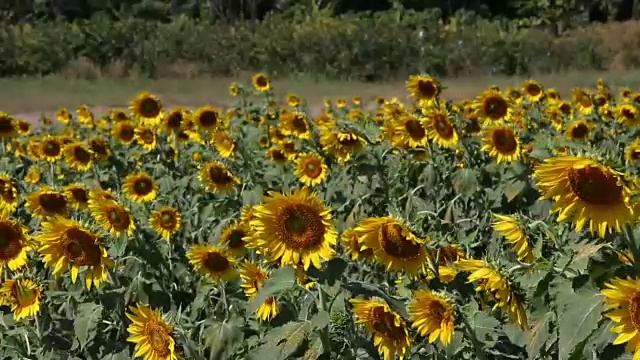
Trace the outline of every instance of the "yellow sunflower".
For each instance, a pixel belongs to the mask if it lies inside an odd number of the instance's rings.
[[[565,136],[571,140],[576,141],[583,141],[587,139],[590,135],[594,127],[594,125],[584,120],[577,120],[570,124],[565,131]]]
[[[584,115],[588,115],[592,114],[595,110],[594,102],[590,93],[585,90],[581,88],[575,88],[572,92],[572,99],[578,110],[578,111]]]
[[[236,84],[234,83],[229,86],[228,90],[231,97],[236,97],[240,95],[241,92],[241,88]]]
[[[356,324],[363,324],[373,336],[373,341],[383,359],[386,360],[404,359],[411,346],[411,339],[408,333],[408,329],[404,321],[401,316],[392,310],[383,299],[373,298],[369,300],[359,299],[352,299],[349,301],[352,306],[352,311],[356,318]]]
[[[349,161],[353,155],[363,150],[367,141],[357,134],[349,131],[344,131],[334,128],[321,128],[320,142],[323,147],[322,149],[334,157],[339,161],[343,163]]]
[[[57,110],[56,115],[57,120],[61,123],[65,125],[69,125],[72,120],[72,114],[65,108],[61,108]]]
[[[303,264],[306,271],[312,264],[317,268],[321,268],[321,261],[331,259],[335,254],[334,246],[337,240],[337,232],[333,223],[330,209],[314,194],[305,187],[287,194],[282,194],[271,192],[263,204],[254,206],[254,218],[250,223],[254,230],[252,242],[258,247],[262,254],[274,261],[278,261],[281,266]]]
[[[135,344],[135,357],[139,357],[145,360],[178,360],[179,358],[175,350],[175,340],[172,334],[173,328],[159,309],[153,309],[146,305],[137,302],[136,306],[129,306],[130,312],[126,313],[127,318],[132,322],[127,329],[130,336],[126,340]]]
[[[303,153],[298,156],[296,160],[296,166],[295,171],[296,175],[301,182],[307,186],[312,187],[321,183],[327,178],[328,168],[322,156],[311,153]]]
[[[41,186],[40,190],[29,193],[25,196],[26,202],[25,206],[32,215],[39,218],[44,218],[56,215],[66,216],[68,213],[68,202],[63,192],[52,189],[46,186]]]
[[[233,175],[228,168],[221,163],[216,161],[212,161],[201,165],[200,170],[199,178],[202,184],[205,188],[208,191],[216,193],[228,193],[238,185],[240,184],[240,179]]]
[[[109,119],[115,123],[123,121],[129,121],[130,119],[125,110],[121,109],[111,109],[109,112]]]
[[[289,106],[295,108],[300,106],[301,102],[300,98],[296,95],[291,93],[286,96],[286,101]]]
[[[283,165],[289,161],[289,159],[282,149],[276,146],[277,147],[272,147],[266,150],[265,154],[270,160],[279,165]]]
[[[246,246],[249,240],[250,228],[243,222],[234,221],[225,227],[221,234],[219,241],[220,244],[225,246],[231,256],[239,258],[245,255],[247,248]]]
[[[268,278],[268,272],[258,264],[246,261],[238,265],[241,281],[241,286],[246,296],[250,299],[254,298],[263,284]],[[260,321],[268,321],[275,317],[279,312],[279,307],[275,297],[269,297],[260,306],[256,311],[256,315]]]
[[[190,264],[194,266],[195,270],[207,277],[215,281],[232,281],[239,275],[234,268],[236,261],[233,256],[230,255],[226,249],[208,245],[201,245],[197,244],[191,246],[187,254]]]
[[[436,100],[440,94],[441,90],[440,84],[437,80],[430,76],[426,75],[411,75],[406,82],[406,88],[409,95],[417,100],[422,101],[431,102]]]
[[[80,105],[76,110],[80,124],[84,126],[89,128],[93,128],[94,122],[94,118],[93,114],[87,105]]]
[[[41,173],[39,168],[35,166],[31,166],[28,170],[26,174],[25,173],[24,181],[31,184],[37,184],[40,182],[41,178]]]
[[[412,327],[416,329],[420,336],[428,336],[429,343],[433,343],[439,339],[442,344],[446,345],[450,343],[453,336],[456,318],[456,312],[454,304],[450,299],[443,295],[435,293],[429,290],[419,290],[412,294],[413,299],[406,309],[413,319]]]
[[[135,129],[135,138],[138,144],[142,146],[145,150],[150,151],[157,147],[157,138],[156,134],[150,127],[144,126],[140,126]]]
[[[158,97],[147,92],[142,92],[135,97],[131,102],[129,108],[132,113],[143,125],[153,126],[158,125],[164,116],[164,109],[162,104]]]
[[[640,110],[637,105],[630,103],[624,103],[619,105],[614,108],[614,115],[617,121],[623,124],[628,127],[634,127],[640,125]]]
[[[409,114],[404,114],[395,122],[388,124],[394,127],[393,132],[394,143],[400,146],[411,148],[424,147],[428,141],[427,131],[425,121]]]
[[[522,103],[524,99],[523,93],[520,89],[511,87],[509,87],[506,92],[506,97],[510,99],[514,104],[518,105],[522,104]],[[525,93],[526,95],[526,90]]]
[[[526,263],[532,263],[534,259],[531,245],[524,228],[514,216],[510,216],[497,214],[493,214],[495,220],[492,225],[493,229],[506,239],[508,243],[512,245],[519,261],[522,261]]]
[[[197,109],[193,117],[193,120],[197,128],[201,131],[205,133],[210,133],[224,127],[224,115],[223,110],[219,108],[207,105]]]
[[[636,165],[640,164],[640,138],[637,138],[634,140],[627,146],[625,154],[625,158],[627,162],[627,163]]]
[[[53,162],[57,160],[61,157],[63,145],[59,139],[51,135],[47,135],[41,140],[39,148],[39,153],[43,159],[49,162]]]
[[[182,220],[180,212],[176,209],[172,207],[163,207],[152,212],[149,222],[150,226],[167,241],[169,241],[171,236],[179,231],[181,224],[181,220]]]
[[[86,172],[92,168],[92,160],[93,156],[92,151],[88,148],[81,142],[74,142],[64,146],[63,151],[65,162],[73,169],[80,171]]]
[[[618,335],[612,344],[616,345],[626,343],[626,352],[633,352],[633,360],[640,360],[640,323],[638,320],[640,317],[640,280],[628,277],[627,279],[615,278],[604,284],[606,288],[600,292],[604,295],[605,309],[607,312],[602,315],[607,318],[611,319],[615,324],[610,330]]]
[[[526,95],[527,99],[532,102],[536,102],[540,101],[545,94],[543,87],[538,81],[531,80],[524,81],[522,90]]]
[[[108,144],[104,138],[100,137],[89,138],[89,144],[94,156],[97,160],[105,160],[109,158],[111,154],[111,150]]]
[[[374,260],[374,255],[373,250],[368,248],[366,249],[362,249],[362,244],[358,232],[353,228],[349,228],[342,232],[340,241],[349,253],[352,260],[364,259],[367,260]]]
[[[0,112],[0,139],[9,138],[17,134],[17,125],[15,120],[8,114]]]
[[[257,91],[261,92],[265,92],[270,90],[271,88],[271,82],[267,75],[262,73],[258,73],[252,76],[252,82],[253,86]]]
[[[112,136],[120,143],[125,145],[132,143],[135,137],[135,127],[132,122],[128,120],[126,120],[115,123],[112,129]]]
[[[220,130],[213,133],[213,142],[214,146],[218,152],[219,155],[224,158],[230,158],[234,157],[236,149],[236,145],[230,135],[226,131]]]
[[[25,278],[18,278],[5,281],[0,288],[0,305],[5,305],[9,306],[13,312],[13,317],[16,322],[24,318],[36,316],[40,310],[40,302],[42,291],[41,287],[35,281]]]
[[[458,143],[458,136],[450,115],[445,106],[442,106],[438,109],[433,109],[426,112],[428,136],[440,147],[450,148],[455,147]]]
[[[0,173],[0,213],[5,213],[10,214],[14,212],[17,208],[20,201],[18,190],[16,186],[12,181],[8,174]]]
[[[96,222],[102,226],[104,230],[116,236],[126,233],[130,237],[136,228],[133,216],[129,209],[119,204],[114,200],[95,198],[90,195],[88,205],[88,206],[92,216]]]
[[[630,203],[630,190],[623,182],[622,174],[590,158],[571,156],[563,156],[547,159],[536,167],[533,176],[543,198],[556,201],[550,211],[559,213],[557,222],[572,220],[576,231],[580,231],[588,225],[591,232],[603,237],[608,233],[613,231],[622,232],[622,226],[635,218]]]
[[[158,185],[144,170],[127,176],[123,181],[122,189],[125,196],[135,202],[141,203],[153,201],[156,198],[158,189]]]
[[[397,219],[391,216],[373,217],[362,220],[355,229],[360,238],[361,246],[361,250],[371,249],[377,262],[385,267],[387,271],[403,271],[412,276],[415,276],[422,272],[427,264],[427,251],[424,245],[424,240],[419,238],[404,224]]]
[[[187,116],[185,109],[179,107],[173,109],[164,116],[162,123],[162,130],[167,134],[177,134],[182,128],[182,126]]]
[[[18,270],[24,267],[27,263],[27,253],[32,250],[30,243],[30,238],[28,234],[28,230],[25,226],[14,220],[9,218],[7,214],[0,213],[0,276],[2,276],[5,265],[12,271]]]
[[[85,185],[78,183],[65,186],[63,190],[69,204],[77,210],[82,210],[88,208],[88,202],[89,198],[88,191]]]
[[[428,250],[430,257],[433,261],[438,260],[438,273],[440,281],[448,283],[454,280],[458,273],[457,269],[454,265],[456,261],[461,260],[466,258],[466,254],[459,244],[452,244],[435,248],[431,248]],[[435,274],[429,269],[425,280],[430,280],[434,278]]]
[[[554,88],[550,88],[545,91],[546,97],[548,99],[549,103],[554,104],[562,100],[559,92]]]
[[[345,109],[348,105],[348,104],[347,100],[343,98],[338,98],[340,99],[336,99],[335,104],[338,109]]]
[[[294,136],[301,139],[307,139],[311,138],[311,128],[306,114],[302,112],[294,111],[296,112],[288,111],[280,115],[279,128],[282,134],[286,136]]]
[[[20,134],[25,136],[30,134],[32,129],[32,127],[30,123],[26,121],[18,119],[17,121],[16,119],[16,128],[17,130]],[[1,134],[2,130],[0,130]]]
[[[107,269],[115,263],[110,259],[104,246],[98,236],[76,221],[57,216],[49,219],[41,224],[41,232],[35,237],[39,244],[38,252],[42,255],[45,264],[53,269],[53,275],[58,276],[70,266],[72,283],[76,282],[80,270],[85,269],[85,284],[88,290],[93,286],[98,287],[107,277]]]
[[[504,96],[500,91],[490,89],[481,93],[473,105],[473,107],[478,118],[481,123],[503,121],[509,119],[513,104],[512,104],[511,100]]]
[[[483,129],[483,137],[482,139],[483,145],[481,149],[486,152],[499,163],[515,161],[519,160],[521,157],[520,140],[514,129],[510,126],[497,124],[495,125],[491,125]]]

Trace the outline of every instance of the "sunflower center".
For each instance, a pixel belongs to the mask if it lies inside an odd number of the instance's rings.
[[[312,178],[316,178],[321,175],[322,171],[322,168],[320,164],[316,161],[310,161],[306,163],[304,167],[304,171],[306,176]]]
[[[635,118],[634,113],[629,109],[626,108],[622,109],[621,113],[625,119],[632,120]]]
[[[401,225],[397,224],[384,224],[381,228],[381,240],[380,238],[384,252],[394,257],[405,259],[412,259],[418,256],[420,245],[413,242],[406,238],[406,237],[403,233],[403,229]]]
[[[3,117],[0,117],[0,133],[5,134],[11,134],[15,129],[11,120],[11,119],[5,116],[1,116]]]
[[[382,307],[378,306],[371,310],[371,324],[374,330],[379,333],[383,334],[385,337],[393,339],[399,339],[404,337],[405,335],[404,329],[400,326],[396,325],[396,323],[394,315],[388,312]]]
[[[129,214],[125,210],[118,206],[111,206],[107,211],[107,217],[110,224],[115,228],[119,230],[126,229],[130,224],[131,220]]]
[[[61,148],[60,144],[54,141],[48,141],[45,145],[43,151],[45,155],[50,156],[56,156],[60,153],[61,149]]]
[[[623,188],[618,183],[617,177],[610,173],[604,171],[598,167],[594,166],[590,166],[585,168],[569,170],[568,177],[571,189],[575,195],[583,201],[591,205],[614,205],[620,202],[622,198]]]
[[[209,177],[212,182],[216,184],[228,184],[233,182],[233,179],[231,175],[223,168],[219,166],[212,166],[211,168],[210,166],[208,173],[209,173]]]
[[[73,148],[73,152],[74,160],[82,164],[88,164],[91,160],[91,154],[85,149],[81,146],[77,146]]]
[[[589,133],[589,129],[587,125],[583,123],[580,123],[573,127],[571,134],[573,138],[577,139],[581,139],[585,138],[588,134]]]
[[[198,118],[198,120],[201,126],[207,128],[216,126],[218,122],[219,117],[217,111],[208,110],[203,112],[202,112]]]
[[[497,129],[493,132],[492,137],[493,143],[496,149],[502,153],[513,153],[517,147],[517,143],[512,131],[505,129]]]
[[[131,126],[127,125],[123,125],[119,127],[119,131],[118,136],[121,140],[128,142],[132,140],[135,134],[134,128]]]
[[[432,301],[426,308],[427,318],[431,319],[437,323],[441,323],[443,318],[446,311],[445,306],[444,308],[443,304],[438,301]]]
[[[142,140],[144,144],[151,144],[153,143],[155,139],[154,135],[152,131],[148,129],[143,129],[145,130],[141,131],[139,136]]]
[[[268,82],[266,77],[262,76],[258,76],[255,81],[256,85],[260,88],[264,88],[268,86]]]
[[[167,123],[168,128],[172,129],[176,129],[181,127],[181,122],[182,124],[183,117],[181,112],[174,112],[170,114],[168,118]]]
[[[62,213],[66,210],[67,202],[65,198],[62,194],[52,193],[44,193],[39,196],[39,201],[40,205],[45,212],[50,213],[54,213],[58,214]]]
[[[23,285],[16,281],[13,285],[11,289],[11,294],[14,299],[18,302],[20,307],[27,307],[37,302],[38,296],[38,290]]]
[[[145,178],[146,179],[138,179],[134,182],[134,186],[133,187],[136,194],[139,195],[143,196],[148,194],[152,192],[153,188],[153,184],[150,180]]]
[[[270,152],[271,158],[275,161],[283,161],[287,160],[287,159],[284,153],[279,149],[274,149],[274,150]]]
[[[447,139],[451,138],[454,132],[454,130],[451,124],[442,114],[438,114],[435,119],[435,127],[436,131],[442,138]]]
[[[582,107],[587,108],[591,107],[593,104],[593,103],[590,96],[586,95],[582,95],[579,101]]]
[[[419,80],[417,83],[417,88],[421,95],[427,98],[432,98],[436,95],[437,91],[437,87],[435,85],[433,81],[427,80]]]
[[[100,156],[106,156],[108,153],[107,148],[108,150],[107,145],[103,139],[91,139],[90,144],[91,148],[94,153]]]
[[[567,103],[562,103],[559,107],[558,109],[564,114],[567,115],[571,113],[571,105]]]
[[[628,309],[630,317],[631,322],[636,330],[640,330],[640,294],[635,294],[631,299],[629,302]]]
[[[320,215],[317,211],[308,205],[300,204],[295,204],[284,207],[278,216],[280,222],[278,231],[280,239],[287,245],[292,248],[299,250],[313,249],[321,244],[324,238],[325,228]]]
[[[529,95],[534,97],[539,95],[542,93],[542,89],[536,84],[530,84],[527,88],[526,90]]]
[[[415,140],[419,140],[424,138],[426,134],[426,132],[424,128],[420,123],[420,122],[415,119],[411,119],[405,122],[405,128],[408,134]]]
[[[73,188],[69,190],[73,197],[75,201],[79,203],[84,204],[88,202],[88,195],[86,191],[84,189],[80,188]]]
[[[145,336],[150,346],[153,350],[157,358],[165,358],[169,356],[171,352],[170,349],[170,336],[163,327],[155,322],[146,322],[144,329]]]
[[[15,258],[22,250],[22,246],[19,240],[21,239],[23,235],[16,227],[9,223],[0,223],[0,261],[6,261]]]
[[[631,152],[630,156],[632,160],[636,160],[640,159],[640,149],[636,149]]]
[[[209,252],[204,262],[204,266],[211,272],[222,272],[228,269],[230,265],[229,261],[226,257],[221,254],[217,252]]]
[[[243,247],[244,246],[244,242],[243,240],[245,236],[245,232],[241,230],[233,230],[229,236],[228,247],[232,249],[238,249]]]
[[[338,138],[338,143],[343,146],[348,147],[353,147],[359,144],[359,140],[357,136],[353,134],[344,134],[346,135]]]
[[[303,116],[296,114],[292,122],[292,125],[296,132],[301,133],[305,133],[307,130],[307,124]]]
[[[491,96],[484,101],[484,112],[489,118],[493,120],[497,120],[503,118],[507,113],[508,109],[508,105],[505,99],[500,96]]]
[[[101,264],[101,250],[95,241],[95,237],[80,229],[74,228],[70,228],[63,233],[62,238],[65,244],[64,247],[64,252],[72,264],[78,266],[96,266]]]
[[[140,108],[139,106],[140,113],[143,117],[148,118],[154,118],[159,115],[161,111],[160,104],[155,100],[148,97],[143,99],[140,103]]]
[[[160,218],[161,226],[165,228],[173,228],[176,224],[176,220],[172,213],[165,212],[161,214]]]

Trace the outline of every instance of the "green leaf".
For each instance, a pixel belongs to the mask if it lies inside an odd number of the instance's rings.
[[[526,187],[527,183],[521,180],[514,180],[507,183],[504,189],[504,193],[507,200],[510,202],[512,201],[522,193]]]
[[[322,342],[320,338],[321,337],[315,336],[313,339],[309,348],[305,353],[303,357],[303,360],[317,360],[323,353],[324,352]]]
[[[310,321],[298,321],[294,322],[290,322],[280,327],[274,328],[267,332],[262,341],[263,345],[253,350],[250,354],[250,358],[255,360],[270,359],[276,360],[277,359],[286,359],[294,353],[303,342],[310,334],[313,329]]]
[[[456,193],[459,194],[467,195],[467,196],[471,195],[477,191],[478,184],[474,170],[466,168],[462,168],[457,170],[453,180],[453,187]]]
[[[251,314],[255,312],[267,299],[293,287],[295,283],[295,272],[293,268],[289,267],[285,267],[275,270],[272,274],[269,279],[266,280],[256,295],[247,305],[247,312]]]
[[[322,310],[317,313],[310,321],[312,325],[314,330],[320,330],[325,328],[330,324],[331,320],[329,313],[326,311]]]
[[[235,346],[243,340],[243,333],[241,329],[234,325],[233,321],[226,321],[224,322],[210,322],[210,325],[206,327],[203,334],[204,340],[204,345],[211,351],[210,358],[212,360],[218,360],[229,359],[233,357]]]
[[[540,351],[540,350],[548,339],[549,338],[550,324],[553,318],[554,313],[550,312],[546,312],[543,316],[534,323],[529,325],[532,325],[526,333],[526,348],[528,355],[530,359],[536,359]]]
[[[601,297],[600,293],[590,283],[581,288],[576,292],[572,291],[571,287],[567,288],[566,286],[560,289],[558,296],[559,302],[565,305],[563,308],[559,309],[560,316],[559,321],[559,336],[560,358],[566,359],[577,344],[583,341],[596,328],[601,317],[601,313],[603,309]]]
[[[595,255],[604,247],[610,244],[607,243],[602,243],[598,244],[577,244],[573,246],[575,253],[575,255],[569,267],[579,272],[583,272],[587,270],[590,258]]]
[[[74,329],[81,349],[84,349],[88,342],[94,338],[96,333],[96,327],[102,315],[103,306],[95,303],[80,303],[77,309],[76,318],[74,321]]]

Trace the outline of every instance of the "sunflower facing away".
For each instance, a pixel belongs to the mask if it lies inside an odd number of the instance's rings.
[[[149,202],[155,199],[157,195],[158,187],[157,183],[145,171],[141,171],[134,174],[127,175],[123,181],[122,189],[125,196],[133,201],[140,203]]]
[[[533,176],[543,198],[554,200],[554,204],[550,211],[559,213],[557,222],[572,221],[575,226],[575,231],[580,231],[586,227],[593,233],[597,233],[601,238],[611,231],[622,232],[623,225],[633,220],[634,216],[630,203],[630,190],[623,182],[622,174],[590,158],[571,156],[563,156],[547,159],[535,169]]]
[[[7,214],[0,213],[0,276],[2,276],[5,265],[12,271],[18,270],[24,267],[27,263],[27,253],[31,250],[30,241],[27,228],[21,224],[14,220],[9,218]]]
[[[53,269],[53,275],[58,276],[70,266],[72,283],[76,282],[80,270],[85,269],[85,284],[88,290],[93,286],[98,287],[107,277],[107,269],[115,264],[109,257],[106,250],[98,236],[76,221],[57,216],[42,223],[40,233],[35,237],[40,245],[38,251],[42,256],[45,264]]]
[[[360,259],[371,260],[375,257],[372,249],[362,249],[362,244],[359,236],[357,231],[353,228],[349,228],[342,232],[340,236],[340,240],[344,248],[346,248],[352,260],[356,260]]]
[[[16,322],[24,318],[35,316],[40,310],[40,301],[42,290],[38,284],[32,280],[25,278],[18,278],[5,281],[0,288],[0,306],[5,305],[10,307],[13,312],[13,317]]]
[[[440,94],[441,88],[440,84],[437,80],[430,76],[426,75],[411,75],[406,82],[406,89],[410,96],[420,101],[424,101],[429,102],[435,101]]]
[[[510,126],[497,124],[489,126],[483,129],[483,137],[482,139],[483,145],[481,149],[486,152],[492,157],[496,159],[497,163],[509,162],[519,160],[521,156],[520,145],[520,141],[514,129]]]
[[[268,274],[266,270],[256,263],[246,261],[238,265],[241,281],[241,286],[245,294],[249,299],[253,299],[257,294],[262,285],[268,278]],[[256,311],[257,318],[262,321],[268,321],[275,317],[279,312],[279,307],[276,298],[272,296],[266,299]]]
[[[94,220],[106,231],[116,236],[119,236],[126,233],[129,236],[131,236],[136,227],[134,222],[134,218],[129,209],[119,204],[114,200],[95,198],[90,195],[89,202],[89,209]]]
[[[266,75],[262,73],[258,73],[258,74],[253,75],[252,80],[253,87],[258,91],[260,92],[264,92],[269,91],[271,87],[271,83],[270,80],[267,75]]]
[[[219,155],[223,158],[233,158],[235,154],[236,149],[236,145],[234,141],[230,135],[226,131],[222,130],[218,130],[213,134],[212,138],[213,144],[217,151]]]
[[[64,146],[63,151],[65,162],[73,169],[84,172],[90,170],[92,166],[92,157],[93,159],[92,151],[80,142],[74,142]]]
[[[146,305],[138,303],[134,306],[129,307],[130,312],[126,313],[127,318],[132,322],[127,329],[130,336],[126,340],[135,344],[135,357],[139,357],[145,360],[179,360],[175,350],[175,340],[172,334],[173,326],[168,323],[165,317],[159,309],[153,309]]]
[[[312,265],[316,268],[321,268],[321,261],[331,259],[335,254],[334,246],[337,240],[337,232],[333,223],[330,209],[314,194],[305,187],[287,194],[271,192],[263,204],[254,206],[254,219],[250,222],[254,231],[252,242],[258,247],[260,251],[273,261],[278,261],[281,266],[303,264],[305,271]]]
[[[216,161],[212,161],[202,165],[201,164],[199,178],[202,184],[205,188],[208,191],[216,193],[227,193],[240,184],[240,179],[233,175],[228,168],[221,163]]]
[[[417,237],[408,227],[392,216],[386,216],[384,217],[373,217],[362,220],[355,229],[359,235],[362,245],[360,250],[369,249],[373,251],[376,261],[385,267],[387,271],[403,271],[410,275],[414,276],[423,271],[427,261],[427,251],[424,245],[424,240]]]
[[[226,247],[230,255],[239,258],[245,255],[247,247],[247,242],[249,241],[250,229],[245,223],[237,221],[232,221],[222,232],[219,241],[220,244]]]
[[[519,261],[522,261],[526,263],[532,263],[534,259],[531,245],[523,227],[515,217],[505,215],[493,214],[495,220],[492,225],[493,229],[506,239],[508,243],[512,245]]]
[[[115,123],[112,129],[112,135],[116,140],[122,144],[126,145],[132,143],[135,137],[135,126],[131,121],[126,120]]]
[[[604,297],[606,313],[602,314],[607,318],[611,319],[614,323],[611,331],[618,334],[613,343],[615,345],[626,343],[626,350],[633,353],[633,360],[640,360],[640,280],[628,277],[627,279],[615,278],[605,284],[606,289],[600,291]]]
[[[426,112],[428,136],[440,147],[450,148],[455,147],[458,143],[458,136],[455,128],[449,113],[446,108],[446,107],[442,106],[438,109],[432,109]]]
[[[296,160],[295,174],[301,182],[307,186],[312,187],[321,183],[327,178],[328,168],[322,156],[311,153],[306,153],[304,154],[300,154]]]
[[[356,318],[356,324],[363,324],[372,335],[374,344],[384,360],[404,359],[411,345],[411,339],[409,335],[407,326],[401,316],[392,310],[384,300],[377,298],[373,298],[369,300],[357,299],[348,300],[352,306],[352,311]]]
[[[429,343],[433,343],[439,339],[442,344],[446,345],[450,343],[453,336],[456,317],[456,312],[453,302],[445,296],[428,290],[420,290],[413,293],[413,301],[407,306],[408,313],[412,316],[413,320],[412,328],[413,326],[421,336],[428,336]]]
[[[142,92],[131,101],[129,109],[142,124],[152,126],[158,125],[164,116],[164,109],[160,100],[154,95],[147,92]]]
[[[510,117],[512,106],[511,100],[504,96],[500,91],[494,89],[490,89],[481,93],[480,95],[474,104],[473,107],[478,118],[482,123],[489,122],[496,122],[506,120]]]
[[[66,216],[68,213],[68,202],[63,192],[44,186],[42,186],[40,190],[30,193],[25,196],[27,209],[32,215],[40,218],[44,218],[49,216],[58,215]]]
[[[65,125],[69,125],[72,120],[72,114],[65,108],[61,108],[57,110],[56,115],[56,119],[61,123]]]
[[[187,254],[190,264],[194,266],[195,270],[214,281],[232,281],[239,275],[234,268],[236,261],[233,256],[229,254],[227,249],[216,247],[217,246],[195,244],[191,246]]]
[[[169,241],[171,236],[179,231],[181,224],[181,215],[179,211],[172,207],[163,207],[152,212],[149,222],[150,225],[155,232],[159,234],[167,241]]]

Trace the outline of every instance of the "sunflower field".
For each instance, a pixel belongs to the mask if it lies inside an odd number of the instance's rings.
[[[446,89],[430,75],[413,75],[405,82],[409,99],[327,99],[321,112],[314,113],[305,101],[294,94],[276,100],[269,76],[257,73],[248,85],[233,83],[228,90],[237,101],[229,107],[166,108],[157,96],[144,92],[131,101],[129,109],[116,109],[96,115],[86,106],[58,111],[54,120],[43,116],[37,126],[0,112],[0,359],[126,359],[163,360],[186,359],[640,359],[640,262],[640,234],[637,229],[640,200],[640,93],[628,88],[612,89],[601,79],[591,88],[576,88],[568,99],[532,79],[516,88],[489,87],[476,98],[458,102],[446,101]]]

